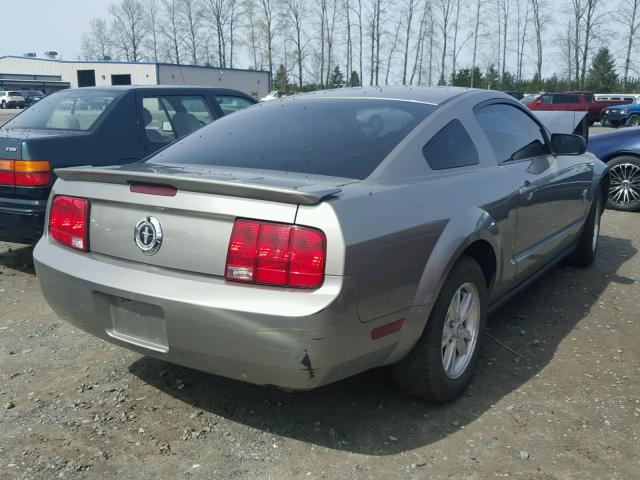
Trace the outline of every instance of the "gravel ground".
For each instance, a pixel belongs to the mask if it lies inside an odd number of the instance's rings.
[[[293,393],[243,384],[154,360],[97,340],[59,320],[44,302],[34,272],[30,247],[0,243],[0,478],[137,478],[285,479],[508,479],[529,480],[638,479],[640,468],[640,317],[640,255],[640,216],[609,211],[604,215],[601,248],[596,264],[587,270],[560,266],[493,316],[476,379],[463,398],[447,406],[432,406],[401,396],[383,368],[311,392]]]

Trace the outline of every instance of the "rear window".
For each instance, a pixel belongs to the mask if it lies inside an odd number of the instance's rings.
[[[90,89],[80,90],[66,90],[50,95],[32,106],[6,124],[5,128],[24,128],[54,130],[72,130],[85,131],[90,129],[103,114],[116,98],[121,96],[123,92]]]
[[[372,99],[299,99],[266,103],[224,117],[205,128],[164,150],[149,160],[154,163],[211,165],[282,171],[363,179],[370,175],[399,142],[437,107],[420,103]]]
[[[21,96],[21,93],[19,92],[10,92],[9,91],[8,96],[13,97],[17,96]]]

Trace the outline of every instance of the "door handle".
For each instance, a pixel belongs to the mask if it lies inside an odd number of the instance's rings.
[[[519,194],[525,196],[527,199],[531,199],[536,188],[533,186],[529,180],[525,180],[523,184],[519,189]]]

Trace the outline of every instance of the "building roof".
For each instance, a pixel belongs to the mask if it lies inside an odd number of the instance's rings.
[[[42,58],[26,57],[11,55],[7,55],[3,56],[0,56],[0,60],[6,58],[10,58],[24,60],[73,64],[115,64],[142,65],[163,66],[167,66],[185,68],[203,68],[224,71],[241,71],[248,72],[269,73],[268,71],[262,70],[244,69],[221,67],[200,65],[178,64],[159,62],[141,62],[119,61],[101,61],[97,60],[93,61],[77,60],[63,60]]]

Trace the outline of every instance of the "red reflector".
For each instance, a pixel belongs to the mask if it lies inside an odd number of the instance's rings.
[[[240,219],[235,222],[230,241],[225,274],[226,280],[281,286],[308,288],[318,287],[323,283],[325,258],[325,236],[321,231],[309,228],[291,225],[261,222]]]
[[[371,339],[375,340],[399,331],[402,329],[404,323],[404,319],[400,319],[391,323],[378,327],[372,330],[371,335]]]
[[[55,196],[50,207],[49,226],[49,233],[53,239],[62,244],[78,250],[88,251],[88,220],[89,204],[88,200],[76,197],[60,196]]]
[[[17,172],[15,174],[15,186],[46,186],[50,184],[51,180],[51,176],[50,172],[25,173]]]
[[[177,188],[171,186],[154,184],[136,183],[132,183],[130,186],[130,191],[132,192],[139,193],[162,196],[175,196],[177,192]]]

